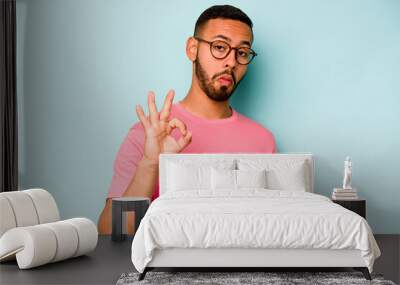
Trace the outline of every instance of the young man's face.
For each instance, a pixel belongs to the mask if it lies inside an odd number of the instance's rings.
[[[227,57],[220,59],[215,58],[211,53],[209,44],[201,41],[197,41],[197,56],[194,61],[195,75],[197,78],[200,86],[210,99],[217,101],[227,101],[246,73],[248,66],[240,64],[236,61],[235,50],[231,50]],[[252,32],[249,26],[237,20],[221,19],[212,19],[207,22],[199,33],[198,37],[211,42],[215,40],[221,40],[226,42],[232,47],[246,47],[251,48],[252,38]]]

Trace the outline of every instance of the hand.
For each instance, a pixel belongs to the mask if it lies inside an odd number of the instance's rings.
[[[191,132],[187,131],[186,125],[176,117],[168,121],[174,96],[174,91],[170,89],[165,99],[164,105],[160,113],[158,113],[155,101],[155,94],[151,90],[148,95],[148,102],[149,116],[146,117],[142,108],[139,104],[136,107],[136,113],[145,130],[145,135],[144,158],[153,163],[158,165],[159,155],[161,153],[179,153],[190,143],[192,136]],[[174,128],[178,128],[182,135],[177,142],[170,134]]]

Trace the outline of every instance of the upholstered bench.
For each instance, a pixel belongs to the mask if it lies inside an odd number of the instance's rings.
[[[76,218],[60,221],[60,217],[57,205],[54,199],[50,193],[43,189],[29,189],[29,190],[5,192],[0,193],[0,214],[1,218],[0,229],[0,262],[16,259],[20,269],[26,269],[49,263],[55,262],[85,254],[95,249],[98,239],[98,233],[96,225],[90,220],[86,218]]]

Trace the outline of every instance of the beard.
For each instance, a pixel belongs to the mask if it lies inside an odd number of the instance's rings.
[[[216,74],[210,78],[202,66],[197,58],[194,62],[195,64],[195,73],[198,79],[201,88],[210,99],[218,102],[222,102],[228,100],[231,96],[243,78],[237,83],[235,76],[233,72],[226,71]],[[213,83],[215,79],[224,74],[230,75],[233,79],[232,86],[220,86],[220,89],[214,87]]]

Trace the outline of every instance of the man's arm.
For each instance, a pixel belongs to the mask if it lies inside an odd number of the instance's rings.
[[[158,163],[152,162],[143,157],[139,163],[133,178],[129,185],[125,191],[122,196],[125,197],[139,196],[140,197],[147,197],[151,199],[157,182],[158,176]]]
[[[146,117],[140,104],[136,106],[136,112],[140,120],[143,132],[137,132],[132,141],[129,140],[129,136],[122,145],[117,157],[115,170],[117,174],[115,177],[115,187],[111,187],[110,197],[121,196],[125,197],[134,196],[138,196],[151,198],[158,178],[158,166],[160,153],[178,153],[190,143],[192,137],[191,132],[187,131],[186,126],[183,122],[176,118],[169,119],[174,94],[174,90],[170,90],[166,96],[164,106],[159,114],[155,102],[155,93],[149,92],[148,98],[149,116]],[[105,206],[99,218],[98,229],[100,234],[110,234],[112,231],[112,199],[108,198]],[[177,141],[170,134],[174,128],[178,128],[182,135]],[[130,212],[127,216],[128,234],[131,233],[129,226],[133,225],[133,216]],[[126,185],[132,171],[134,171],[133,177],[127,187]],[[143,147],[139,142],[141,136],[144,141]],[[141,156],[138,155],[142,152]]]

